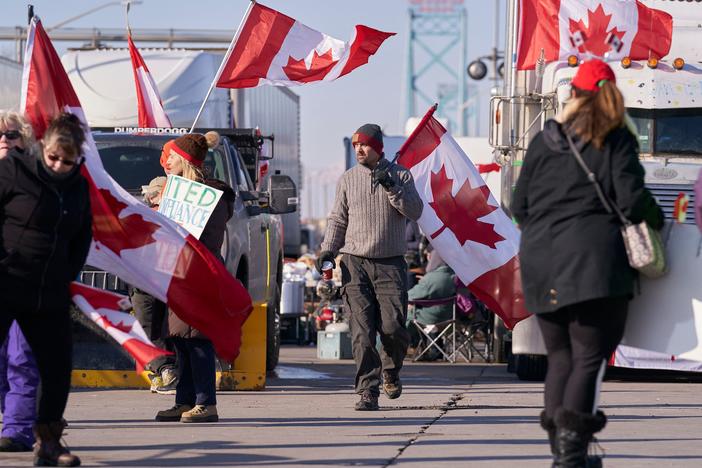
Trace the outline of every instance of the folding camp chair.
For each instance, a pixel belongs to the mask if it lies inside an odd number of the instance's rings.
[[[472,362],[474,358],[478,356],[486,362],[492,362],[492,328],[494,320],[493,314],[474,303],[475,309],[470,318],[466,316],[460,316],[456,318],[455,327],[455,346],[452,351],[453,363],[456,359],[461,358],[467,362]],[[485,341],[482,350],[477,345],[475,339],[479,332],[484,336]]]
[[[412,358],[415,362],[432,349],[436,350],[449,362],[455,362],[456,353],[452,350],[456,349],[456,295],[450,297],[435,299],[417,300],[409,301],[410,305],[426,307],[452,304],[452,318],[437,323],[427,324],[421,322],[415,319],[411,321],[412,325],[417,329],[426,344],[421,351]],[[438,332],[438,335],[431,335]]]

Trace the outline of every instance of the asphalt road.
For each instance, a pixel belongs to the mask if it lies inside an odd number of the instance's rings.
[[[538,423],[542,394],[542,384],[520,382],[501,365],[469,364],[408,364],[403,371],[404,393],[400,399],[390,401],[381,396],[379,412],[355,412],[352,407],[358,397],[351,392],[354,369],[352,361],[316,361],[314,348],[284,347],[278,375],[269,377],[267,389],[262,392],[223,392],[218,394],[219,423],[204,424],[160,423],[152,421],[157,410],[172,406],[174,397],[157,395],[141,390],[76,390],[71,394],[66,416],[70,424],[65,440],[74,452],[83,458],[83,466],[170,467],[203,466],[221,467],[238,466],[324,466],[509,467],[550,467],[548,447]],[[605,383],[600,405],[611,420],[600,436],[607,467],[702,467],[702,407],[699,402],[702,388],[699,383],[610,381]],[[31,454],[0,454],[0,466],[31,466]]]

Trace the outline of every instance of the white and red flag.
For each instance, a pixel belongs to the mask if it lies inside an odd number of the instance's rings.
[[[356,25],[354,34],[349,42],[345,42],[310,28],[296,20],[268,7],[255,3],[250,9],[244,22],[230,49],[231,53],[225,58],[226,62],[215,86],[222,88],[249,88],[267,84],[283,86],[294,86],[316,81],[330,81],[345,75],[368,62],[370,56],[374,54],[385,40],[396,33],[383,32],[363,25]]]
[[[672,41],[673,19],[671,15],[661,10],[650,8],[636,0],[521,0],[517,68],[521,70],[533,69],[543,48],[546,62],[566,59],[568,55],[575,54],[603,57],[608,52],[610,58],[616,59],[628,56],[635,60],[654,57],[660,59],[669,53]]]
[[[520,320],[528,316],[523,303],[518,256],[520,232],[500,207],[472,162],[442,125],[433,116],[435,105],[429,111],[399,151],[398,163],[411,171],[418,192],[424,203],[424,209],[418,223],[434,248],[472,293],[503,319],[510,329]]]
[[[91,208],[93,216],[93,240],[88,259],[89,264],[117,275],[128,283],[138,287],[164,302],[184,321],[199,330],[212,340],[218,355],[232,361],[238,354],[241,338],[241,327],[252,310],[251,298],[242,284],[231,276],[224,266],[207,248],[180,226],[136,200],[112,179],[104,168],[91,133],[86,132],[87,140],[83,147],[85,161],[82,170],[89,183]],[[25,55],[21,106],[39,138],[42,136],[51,117],[62,111],[75,114],[88,126],[82,108],[56,52],[38,18],[34,17],[30,23]]]
[[[155,128],[160,127],[167,128],[171,128],[172,124],[164,110],[161,98],[156,85],[148,68],[141,55],[132,40],[130,32],[128,35],[128,46],[135,80],[138,112],[138,126],[142,128]]]
[[[137,372],[141,372],[147,364],[158,357],[166,355],[172,355],[173,353],[157,347],[150,341],[138,320],[127,311],[131,309],[131,305],[127,297],[108,291],[90,287],[80,283],[74,282],[70,288],[73,301],[84,314],[112,337],[133,357],[137,365]]]

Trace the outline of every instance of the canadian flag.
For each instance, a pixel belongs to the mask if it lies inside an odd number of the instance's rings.
[[[498,204],[474,165],[451,136],[433,116],[435,105],[429,111],[399,151],[398,163],[411,170],[417,190],[424,203],[424,209],[418,223],[432,245],[465,285],[511,328],[520,320],[529,316],[523,304],[518,256],[520,233]]]
[[[310,28],[292,18],[258,3],[254,3],[230,49],[231,54],[225,57],[225,64],[215,86],[222,88],[249,88],[267,84],[283,86],[294,86],[316,81],[330,81],[345,75],[367,62],[387,38],[395,34],[380,31],[361,25],[357,25],[352,39],[347,43]]]
[[[138,126],[142,128],[151,128],[158,127],[171,128],[172,125],[164,110],[162,102],[155,83],[149,70],[141,55],[132,40],[131,34],[128,34],[128,46],[135,80],[138,112]]]
[[[636,0],[521,0],[517,68],[521,70],[533,69],[543,48],[546,62],[561,60],[572,54],[601,57],[608,53],[608,58],[616,59],[628,56],[635,60],[653,57],[660,59],[667,55],[671,47],[673,24],[672,16],[664,11],[651,8]]]
[[[252,310],[251,298],[240,282],[232,277],[221,262],[214,257],[204,245],[175,223],[136,200],[112,179],[104,169],[91,133],[87,132],[83,152],[85,160],[82,170],[89,183],[90,199],[93,218],[93,240],[88,259],[89,264],[115,274],[127,282],[144,290],[163,301],[185,322],[198,329],[211,339],[218,354],[225,359],[232,360],[237,356],[241,340],[241,327]],[[74,113],[88,127],[82,108],[56,52],[38,18],[34,17],[30,23],[26,47],[21,102],[26,115],[39,138],[43,134],[49,120],[60,111]]]
[[[137,372],[141,372],[148,363],[160,356],[174,354],[170,352],[157,347],[149,340],[138,320],[126,311],[131,310],[131,305],[127,297],[107,291],[91,287],[75,282],[70,287],[73,301],[85,315],[110,335],[114,339],[134,358],[137,365]]]

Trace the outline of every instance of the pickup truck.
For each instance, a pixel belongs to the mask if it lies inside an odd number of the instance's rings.
[[[218,146],[210,150],[204,163],[207,177],[223,180],[236,191],[235,213],[228,223],[222,251],[227,270],[247,288],[254,304],[267,304],[266,370],[272,370],[278,363],[280,341],[279,301],[282,282],[283,246],[281,214],[293,212],[297,210],[297,190],[291,178],[285,175],[274,174],[269,177],[266,191],[257,191],[260,161],[264,159],[260,151],[265,137],[256,129],[196,129],[196,133],[216,130],[222,137]],[[165,174],[159,163],[162,147],[167,141],[187,132],[187,129],[106,128],[93,130],[93,135],[105,169],[123,188],[136,198],[141,199],[141,187],[148,184],[153,178]],[[86,266],[79,279],[89,285],[125,293],[129,286],[112,274]]]

